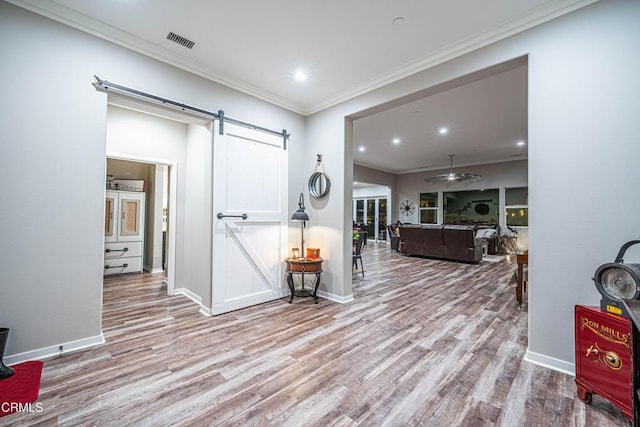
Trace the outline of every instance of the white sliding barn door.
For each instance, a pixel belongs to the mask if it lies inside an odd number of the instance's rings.
[[[283,138],[230,124],[224,123],[224,135],[220,135],[216,128],[213,137],[213,191],[213,213],[212,314],[218,314],[280,298],[288,293],[283,282],[283,260],[286,254],[287,212],[287,192],[288,172],[287,151],[283,149]],[[246,220],[240,217],[246,213]],[[218,219],[218,214],[226,215]]]

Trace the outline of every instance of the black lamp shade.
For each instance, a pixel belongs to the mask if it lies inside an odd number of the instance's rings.
[[[309,220],[309,216],[308,215],[303,209],[299,209],[292,215],[291,220],[294,221],[307,221]]]
[[[305,209],[303,195],[304,194],[300,193],[299,200],[298,204],[299,208],[292,216],[291,219],[293,221],[308,221],[309,217],[307,213],[305,213]]]

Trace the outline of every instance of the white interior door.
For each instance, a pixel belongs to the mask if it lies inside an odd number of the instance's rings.
[[[286,254],[287,212],[287,194],[288,171],[287,152],[283,147],[283,138],[265,133],[225,123],[225,136],[214,131],[213,206],[214,210],[212,280],[212,314],[218,314],[283,297],[288,292],[284,285],[282,264]],[[225,216],[218,219],[218,213]],[[246,214],[246,219],[240,217]]]

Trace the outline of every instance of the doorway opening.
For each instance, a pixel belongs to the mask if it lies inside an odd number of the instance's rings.
[[[359,230],[367,232],[367,240],[377,242],[387,242],[387,226],[389,223],[388,219],[390,216],[389,208],[390,204],[391,192],[390,188],[382,186],[367,186],[361,185],[353,189],[353,199],[352,203],[353,219],[353,226]]]
[[[180,218],[185,222],[186,215],[184,206],[178,204],[179,200],[185,201],[187,190],[185,183],[188,178],[185,174],[189,145],[197,138],[189,136],[198,128],[204,129],[210,122],[171,111],[141,102],[109,95],[107,108],[106,165],[105,189],[110,182],[112,191],[140,190],[143,197],[144,216],[140,215],[142,261],[139,269],[129,270],[159,274],[163,272],[167,295],[178,293],[183,281],[179,279],[180,269],[177,261],[185,250],[178,245],[178,235],[184,235],[185,229],[180,224]],[[200,157],[197,162],[205,162]],[[105,235],[105,245],[109,242]],[[211,135],[208,131],[200,133]]]
[[[116,203],[115,213],[113,207],[105,216],[105,275],[136,271],[154,273],[164,273],[164,281],[168,284],[169,270],[169,247],[173,247],[168,236],[170,216],[170,185],[171,165],[137,159],[112,157],[108,156],[106,162],[107,209]],[[125,232],[125,222],[121,221],[127,213],[124,206],[117,207],[116,200],[128,197],[130,200],[140,198],[140,207],[137,208],[139,217],[127,221],[133,231]],[[115,243],[120,240],[130,242],[122,248]],[[127,267],[121,267],[124,263],[127,263]],[[124,250],[128,253],[119,252]]]
[[[528,247],[528,83],[528,58],[523,56],[429,87],[345,117],[346,136],[345,157],[353,164],[353,184],[346,182],[345,192],[352,191],[354,202],[354,221],[366,221],[369,204],[367,196],[358,201],[357,190],[362,180],[371,185],[388,185],[393,198],[389,214],[389,223],[442,225],[453,222],[479,228],[494,228],[500,240],[515,242],[512,252],[525,252]],[[453,152],[461,161],[456,170],[482,176],[479,180],[435,182],[426,179],[435,175],[452,172],[448,160]],[[471,191],[476,196],[455,207],[446,196]],[[485,190],[496,189],[497,197],[486,197]],[[354,149],[366,146],[366,150]]]

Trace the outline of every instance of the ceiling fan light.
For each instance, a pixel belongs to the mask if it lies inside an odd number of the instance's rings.
[[[433,183],[442,182],[473,182],[477,181],[483,177],[479,174],[459,174],[453,172],[453,160],[454,154],[449,154],[450,162],[450,172],[446,174],[442,174],[429,177],[423,179],[427,182]]]

